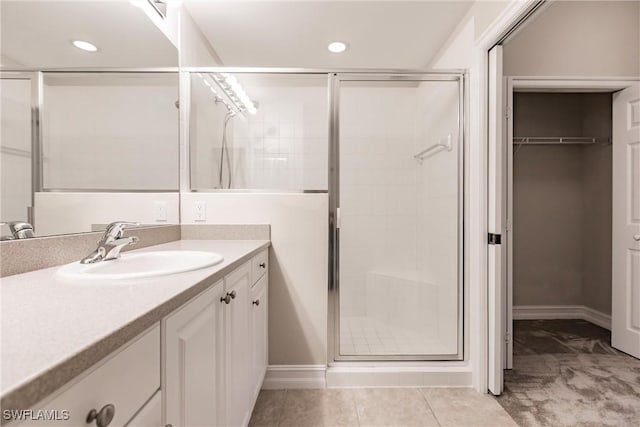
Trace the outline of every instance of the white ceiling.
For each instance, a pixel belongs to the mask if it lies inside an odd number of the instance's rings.
[[[218,55],[226,66],[391,68],[398,69],[413,69],[426,67],[474,1],[277,1],[185,0],[184,4]],[[350,48],[343,54],[330,54],[327,49],[328,42],[338,40],[347,42]]]
[[[0,50],[3,68],[24,67],[35,69],[44,68],[95,67],[174,67],[178,65],[177,49],[173,45],[140,8],[133,5],[127,0],[77,0],[73,1],[45,0],[18,1],[2,0],[0,4]],[[91,42],[99,48],[99,52],[91,53],[77,49],[70,42],[74,40],[83,40]]]

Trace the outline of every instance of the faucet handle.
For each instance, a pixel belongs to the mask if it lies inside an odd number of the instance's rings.
[[[27,238],[32,238],[36,236],[33,231],[33,227],[30,223],[23,221],[14,221],[4,222],[3,220],[0,224],[8,226],[14,238],[22,239]]]
[[[137,222],[123,221],[117,221],[111,223],[107,225],[105,232],[105,237],[110,237],[116,239],[122,238],[124,229],[130,226],[136,226],[141,225]]]

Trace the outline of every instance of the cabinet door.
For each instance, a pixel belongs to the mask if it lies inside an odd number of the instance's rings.
[[[263,275],[257,283],[251,288],[251,298],[252,302],[251,309],[251,330],[252,362],[251,376],[252,386],[252,398],[256,398],[262,385],[268,362],[268,275]]]
[[[128,422],[125,427],[157,427],[161,425],[162,413],[161,409],[162,393],[159,389],[156,393],[135,416],[135,417]]]
[[[220,302],[224,291],[222,280],[165,319],[164,327],[165,377],[164,385],[165,405],[165,423],[176,427],[224,425],[224,379],[222,374],[223,364],[223,327],[224,303]]]
[[[225,277],[225,286],[227,294],[233,296],[229,304],[225,306],[225,341],[227,366],[225,372],[227,376],[226,382],[227,386],[227,425],[233,427],[247,425],[251,412],[251,395],[250,372],[251,361],[250,352],[250,313],[251,301],[250,297],[251,277],[250,261]]]

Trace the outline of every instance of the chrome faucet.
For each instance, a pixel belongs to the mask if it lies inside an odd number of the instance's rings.
[[[128,226],[133,226],[138,225],[140,223],[120,221],[111,223],[108,225],[102,239],[98,242],[98,246],[96,250],[84,258],[80,262],[83,264],[88,264],[116,259],[120,256],[120,251],[126,246],[138,242],[138,236],[123,237],[124,229]]]
[[[12,234],[11,236],[1,236],[0,240],[10,240],[21,239],[34,238],[35,236],[33,229],[33,226],[29,223],[22,221],[13,221],[8,223],[2,222],[0,225],[8,225],[9,228]]]

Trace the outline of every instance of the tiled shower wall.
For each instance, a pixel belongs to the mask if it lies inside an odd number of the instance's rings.
[[[341,215],[340,246],[341,314],[346,315],[363,316],[367,315],[366,298],[366,278],[368,272],[376,272],[403,277],[416,270],[416,220],[418,202],[416,177],[417,167],[414,158],[414,137],[416,95],[414,87],[396,88],[343,87],[341,91],[340,112],[340,199]]]
[[[418,168],[419,200],[417,230],[418,276],[438,289],[433,295],[437,297],[437,329],[438,339],[442,346],[451,353],[455,353],[458,321],[459,276],[459,267],[462,262],[460,247],[461,243],[459,224],[462,214],[459,198],[461,189],[459,186],[463,178],[460,154],[462,146],[459,128],[459,88],[457,82],[423,82],[418,90],[418,115],[420,119],[417,129],[418,144],[432,144],[445,139],[450,135],[452,147],[450,151],[442,149],[433,152]]]
[[[340,187],[341,222],[340,263],[340,297],[341,315],[345,317],[391,318],[423,337],[434,336],[439,343],[425,346],[419,352],[456,353],[458,316],[458,184],[461,180],[459,164],[458,95],[458,82],[421,82],[391,87],[343,87],[341,92]],[[452,150],[436,150],[420,164],[413,158],[415,154],[447,137],[452,137]],[[387,277],[386,282],[375,286],[370,277]],[[413,315],[412,312],[430,312],[428,319]],[[375,304],[378,300],[387,304]]]
[[[249,96],[258,106],[256,115],[238,114],[227,123],[227,152],[230,156],[233,189],[305,190],[326,190],[328,186],[328,108],[326,75],[276,75],[234,74]],[[200,189],[221,188],[219,178],[223,125],[226,109],[221,103],[215,104],[210,90],[197,78],[192,78],[192,97],[190,134],[192,175],[192,187]],[[223,188],[228,188],[226,157],[223,163]]]
[[[319,81],[313,77],[319,86],[298,86],[294,87],[249,85],[247,91],[260,103],[257,114],[234,122],[233,137],[235,150],[246,150],[245,165],[236,162],[237,171],[245,170],[245,181],[248,188],[265,189],[324,190],[328,189],[328,114],[326,76]]]

